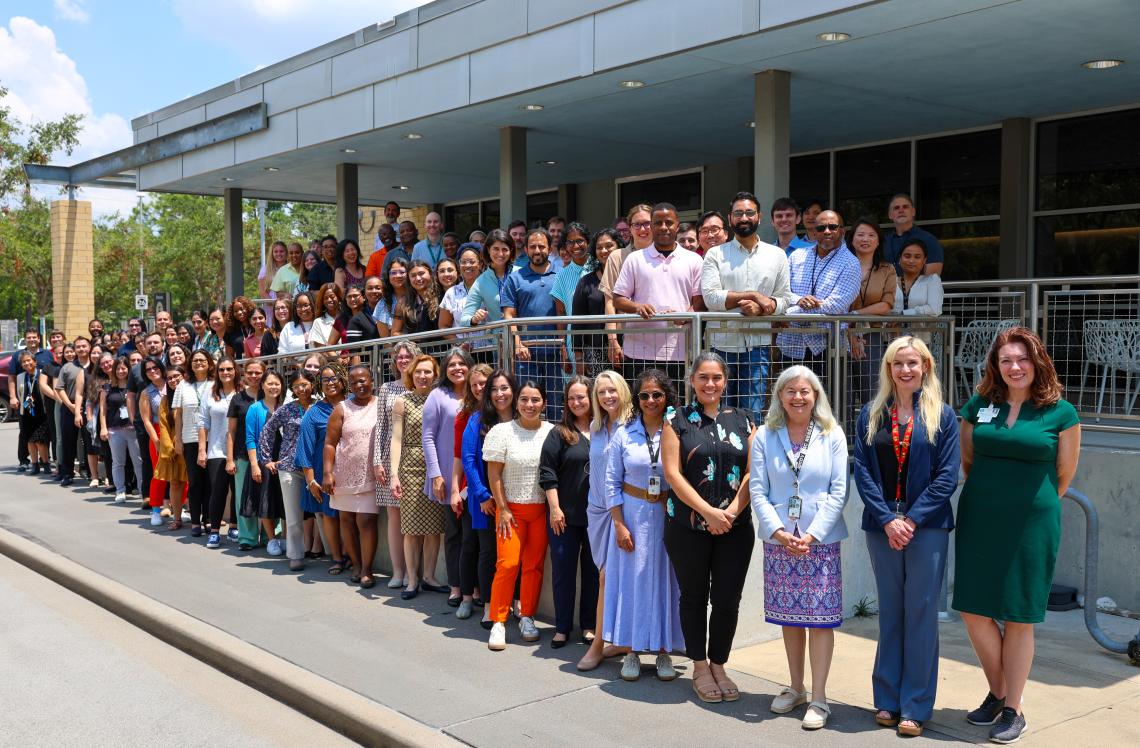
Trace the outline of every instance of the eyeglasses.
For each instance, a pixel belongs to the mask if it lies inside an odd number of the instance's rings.
[[[652,392],[640,392],[638,395],[639,400],[643,402],[651,400],[657,401],[662,399],[665,397],[665,393],[660,391],[654,391]]]
[[[816,233],[835,232],[841,230],[841,224],[831,223],[829,224],[816,224],[815,229]]]
[[[737,219],[744,217],[751,218],[755,218],[758,216],[758,212],[755,210],[735,210],[730,213],[732,218]]]
[[[322,383],[328,384],[336,382],[339,382],[339,378],[335,376],[329,377],[322,377],[321,379]]]
[[[651,222],[647,221],[642,222],[636,222],[631,224],[631,227],[636,230],[648,230],[651,226]]]
[[[336,249],[337,244],[327,243],[321,245],[323,249]]]
[[[580,238],[576,239],[567,239],[564,243],[568,246],[584,246],[588,244],[588,241],[585,239]]]
[[[160,371],[159,370],[158,368],[154,366],[149,366],[151,367],[146,367],[144,371],[147,373],[156,372]]]
[[[724,228],[719,226],[710,226],[699,229],[698,233],[703,236],[709,236],[721,233],[724,233]]]

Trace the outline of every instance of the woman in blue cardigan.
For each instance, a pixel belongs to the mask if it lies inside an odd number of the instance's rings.
[[[921,339],[905,335],[889,344],[881,364],[877,397],[862,409],[856,426],[854,477],[864,505],[862,524],[878,589],[879,609],[879,640],[872,678],[876,722],[885,727],[896,727],[900,735],[921,735],[924,723],[932,717],[938,677],[938,600],[946,562],[949,532],[955,524],[950,499],[957,486],[960,464],[959,427],[953,409],[944,403],[931,352]]]

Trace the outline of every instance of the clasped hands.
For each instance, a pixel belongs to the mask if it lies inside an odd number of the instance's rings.
[[[909,518],[900,519],[896,518],[884,525],[884,530],[887,536],[890,548],[897,551],[903,550],[913,538],[916,528],[916,524]]]
[[[800,537],[798,537],[782,529],[776,531],[772,537],[785,547],[793,556],[802,556],[807,554],[810,550],[811,544],[816,540],[810,533]]]
[[[738,307],[744,316],[763,316],[775,314],[776,304],[775,300],[759,292],[753,291],[746,294],[738,303]]]

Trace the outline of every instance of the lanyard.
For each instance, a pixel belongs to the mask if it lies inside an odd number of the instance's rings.
[[[904,279],[901,275],[899,278],[899,284],[903,298],[903,309],[905,310],[909,308],[909,295],[918,279],[917,277],[908,288]]]
[[[813,252],[813,261],[812,276],[811,295],[815,296],[817,292],[817,282],[822,279],[823,275],[831,261],[838,255],[839,248],[835,248],[825,261],[821,269],[820,267],[818,277],[816,271],[816,267],[818,263],[818,252]]]
[[[642,420],[642,425],[646,432],[646,444],[650,462],[650,469],[651,473],[656,474],[660,451],[660,443],[659,438],[662,432],[660,426],[652,438],[645,427],[644,420]],[[658,438],[658,444],[656,452],[653,447],[653,438]]]
[[[898,408],[895,404],[891,409],[892,443],[897,464],[895,502],[896,506],[896,514],[901,514],[901,506],[903,499],[901,486],[903,473],[909,454],[915,418],[910,419],[900,441],[899,429]]]
[[[792,471],[794,476],[793,485],[793,494],[798,497],[800,484],[799,483],[800,474],[814,429],[814,420],[810,421],[805,436],[804,442],[794,461],[789,452],[789,466]],[[791,441],[789,432],[789,443]]]

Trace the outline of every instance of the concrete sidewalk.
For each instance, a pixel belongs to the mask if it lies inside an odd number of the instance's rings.
[[[490,746],[590,744],[600,746],[690,746],[695,736],[732,745],[762,741],[766,744],[887,745],[898,739],[891,731],[876,728],[869,713],[870,673],[875,644],[875,621],[848,621],[840,631],[828,691],[835,711],[827,730],[809,737],[800,728],[797,716],[772,716],[767,707],[786,679],[782,644],[776,639],[737,649],[729,665],[744,695],[736,704],[704,705],[693,697],[687,663],[677,658],[683,677],[674,683],[657,683],[647,665],[641,682],[621,682],[616,661],[584,675],[573,668],[583,649],[576,644],[557,651],[549,648],[550,628],[542,625],[543,641],[523,646],[511,626],[506,653],[489,653],[477,618],[459,622],[440,594],[424,593],[408,604],[382,586],[365,591],[327,574],[327,562],[312,564],[301,574],[290,574],[285,563],[259,552],[241,553],[231,544],[212,552],[187,532],[153,531],[137,499],[118,507],[96,489],[67,490],[8,468],[0,473],[0,525],[92,570],[466,743]],[[1079,612],[1052,615],[1040,629],[1038,654],[1025,706],[1031,729],[1023,743],[1046,745],[1077,737],[1104,745],[1140,744],[1140,731],[1131,719],[1140,704],[1140,670],[1099,648],[1085,632]],[[987,731],[964,723],[963,713],[976,706],[987,689],[959,622],[942,625],[942,678],[938,713],[925,739],[956,743],[983,742]],[[1101,615],[1103,627],[1118,640],[1132,638],[1138,622]],[[15,454],[15,429],[0,425],[0,455]],[[758,619],[761,611],[745,608],[741,616]]]

